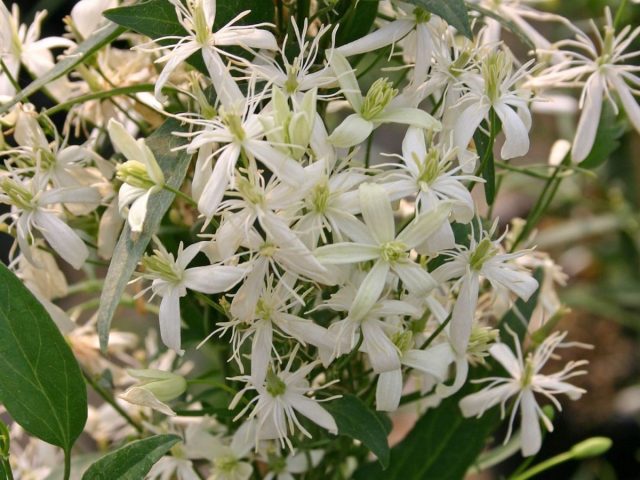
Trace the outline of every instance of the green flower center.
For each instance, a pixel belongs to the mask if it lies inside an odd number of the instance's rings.
[[[489,239],[486,238],[481,241],[473,252],[470,257],[470,265],[473,270],[479,271],[482,267],[486,261],[495,256],[498,252],[498,250]]]
[[[318,213],[324,213],[327,209],[329,203],[330,195],[331,194],[327,180],[324,179],[314,187],[311,193],[310,200],[312,210]]]
[[[286,392],[286,385],[284,381],[277,375],[271,370],[268,370],[266,377],[266,390],[272,397],[276,397],[282,395]]]
[[[174,263],[158,255],[154,254],[155,255],[146,255],[143,257],[141,262],[144,269],[150,276],[154,276],[173,283],[178,283],[182,281],[182,277],[181,272],[176,271]]]
[[[416,7],[413,12],[417,24],[422,23],[427,23],[431,18],[431,13],[427,11],[420,7]]]
[[[482,73],[485,83],[485,90],[488,97],[492,103],[499,99],[501,95],[501,86],[507,76],[511,73],[512,67],[512,61],[510,56],[503,51],[497,51],[499,52],[492,53],[482,65]]]
[[[396,241],[385,242],[381,247],[380,255],[382,259],[389,263],[395,263],[407,257],[407,253],[406,252],[408,248],[407,245],[402,242]]]
[[[403,332],[399,332],[393,335],[391,339],[394,344],[400,352],[404,353],[410,349],[413,345],[413,333],[410,331],[405,331]]]
[[[381,113],[391,101],[398,93],[398,90],[393,88],[393,83],[386,78],[378,78],[371,86],[367,93],[362,106],[361,115],[365,120],[371,120]]]
[[[129,160],[116,166],[116,177],[123,182],[132,186],[148,190],[157,185],[155,183],[149,176],[146,166],[142,162],[135,160]]]
[[[237,458],[231,455],[225,455],[214,459],[214,466],[217,470],[222,472],[229,473],[233,472],[239,463]]]
[[[253,205],[262,205],[264,202],[264,197],[262,192],[256,185],[245,178],[241,176],[236,176],[236,187],[243,199],[249,203]]]
[[[16,182],[7,178],[0,180],[0,187],[9,198],[10,199],[10,203],[22,210],[30,210],[35,208],[34,198],[31,192]]]
[[[226,111],[221,107],[221,115],[222,121],[239,143],[241,142],[247,137],[242,124],[242,120],[240,116],[232,112]]]

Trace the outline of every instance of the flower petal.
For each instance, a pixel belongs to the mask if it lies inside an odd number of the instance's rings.
[[[385,191],[381,186],[370,183],[362,183],[359,188],[359,195],[360,205],[364,221],[375,240],[380,244],[391,241],[395,238],[395,225],[393,213],[389,199]]]
[[[381,373],[378,377],[376,389],[376,410],[392,412],[398,408],[402,394],[403,385],[402,370],[400,369],[390,371]]]
[[[339,148],[347,148],[359,144],[368,138],[374,128],[373,123],[363,118],[358,114],[350,114],[338,127],[337,126],[329,137],[331,144]]]

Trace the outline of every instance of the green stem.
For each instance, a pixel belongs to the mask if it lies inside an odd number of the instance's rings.
[[[420,350],[423,350],[427,348],[437,337],[446,327],[448,325],[452,318],[452,314],[449,314],[448,316],[443,323],[438,326],[437,328],[427,339],[420,347]]]
[[[555,168],[553,173],[546,183],[541,193],[527,218],[526,224],[518,235],[512,246],[511,251],[513,252],[521,242],[529,236],[548,207],[556,194],[563,177],[558,177],[559,172],[571,162],[571,154],[567,154],[560,165]]]
[[[375,129],[369,136],[367,140],[366,148],[365,161],[365,168],[369,169],[370,165],[370,156],[372,148],[374,136],[375,134]]]
[[[112,395],[108,392],[94,380],[92,376],[83,370],[83,375],[85,380],[102,399],[114,408],[115,411],[119,414],[139,433],[143,432],[143,427],[134,420],[115,400]]]
[[[0,58],[0,66],[7,76],[7,77],[12,85],[16,90],[16,91],[20,91],[21,89],[17,81],[13,76],[2,58]]]
[[[70,479],[71,469],[71,459],[70,450],[65,448],[64,453],[64,480],[68,480]]]
[[[617,29],[619,26],[623,16],[623,13],[627,5],[628,1],[629,0],[622,0],[621,4],[617,10],[613,25],[614,29]]]
[[[538,474],[548,469],[565,462],[573,459],[574,455],[570,452],[564,452],[542,462],[519,475],[511,478],[510,480],[526,480],[533,477]]]
[[[58,112],[69,109],[76,104],[98,99],[105,99],[121,95],[126,95],[134,93],[153,91],[155,86],[151,84],[140,84],[124,87],[120,87],[105,91],[99,91],[79,96],[67,101],[54,106],[44,111],[43,115],[49,116]]]
[[[519,167],[510,164],[506,162],[500,161],[495,161],[496,166],[506,170],[539,179],[544,180],[548,180],[552,177],[541,173],[535,172],[527,168]]]
[[[197,207],[197,202],[192,198],[183,192],[170,186],[166,184],[162,187],[166,190],[169,191],[179,197],[186,201],[190,205],[194,207]]]

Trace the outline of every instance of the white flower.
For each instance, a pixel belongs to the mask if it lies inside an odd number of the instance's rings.
[[[540,373],[545,364],[552,356],[555,349],[573,345],[563,343],[566,333],[555,332],[524,359],[517,336],[513,333],[517,357],[505,343],[496,343],[488,351],[506,370],[510,377],[489,377],[479,381],[490,383],[481,391],[468,395],[459,402],[464,417],[479,416],[495,405],[500,404],[502,417],[505,417],[505,403],[512,397],[516,397],[509,423],[509,429],[505,442],[510,438],[516,412],[520,410],[521,422],[521,449],[523,456],[531,456],[539,451],[541,444],[540,420],[548,431],[553,431],[553,426],[536,401],[534,393],[538,393],[550,400],[557,409],[561,411],[561,405],[554,396],[564,394],[573,400],[579,399],[586,390],[570,385],[566,380],[587,372],[575,369],[586,364],[586,361],[571,361],[560,371],[547,375]]]
[[[332,416],[317,401],[305,395],[319,389],[311,387],[305,377],[318,365],[319,360],[302,366],[295,372],[291,371],[292,363],[295,358],[296,348],[291,355],[289,362],[284,370],[279,372],[269,370],[266,376],[266,381],[261,384],[254,384],[250,377],[239,377],[235,379],[244,381],[249,384],[236,395],[229,408],[234,409],[245,391],[254,390],[258,393],[241,412],[237,415],[235,419],[242,417],[248,409],[253,408],[250,414],[250,419],[255,418],[255,444],[264,439],[278,439],[283,447],[286,444],[291,450],[293,448],[288,434],[293,434],[297,428],[306,436],[311,438],[311,434],[303,427],[297,417],[297,413],[302,415],[333,434],[337,434],[337,426]]]
[[[433,277],[442,283],[458,277],[460,286],[457,299],[453,309],[450,330],[451,341],[455,351],[461,354],[465,354],[471,332],[479,294],[481,277],[487,279],[494,289],[506,290],[512,292],[525,301],[538,289],[538,282],[521,266],[511,261],[529,252],[523,251],[512,253],[501,253],[500,239],[493,241],[483,231],[479,240],[471,236],[469,247],[457,246],[456,250],[444,252],[453,259],[443,264],[433,272]]]
[[[448,342],[436,344],[424,350],[414,347],[414,341],[412,331],[396,332],[393,338],[393,342],[397,349],[401,364],[433,377],[437,383],[442,383],[448,377],[449,366],[456,359]],[[394,412],[399,406],[403,389],[403,377],[401,367],[390,371],[380,373],[377,381],[376,396],[376,410]]]
[[[462,182],[467,181],[484,182],[481,178],[470,175],[459,175],[460,167],[451,168],[451,162],[455,156],[455,150],[442,151],[442,145],[433,146],[427,149],[423,130],[415,127],[409,127],[402,145],[402,169],[393,170],[389,177],[391,181],[382,185],[389,194],[391,201],[415,195],[418,212],[427,212],[436,208],[444,202],[450,203],[453,220],[462,223],[468,223],[474,216],[475,206],[469,190]],[[450,222],[444,222],[435,234],[424,242],[423,249],[417,249],[432,252],[454,247],[454,237]]]
[[[458,154],[464,172],[474,171],[475,161],[466,149],[480,123],[487,118],[492,108],[500,120],[506,138],[500,153],[503,160],[525,155],[529,149],[529,131],[531,124],[531,115],[528,107],[529,91],[514,88],[515,84],[526,75],[531,62],[520,67],[516,72],[512,71],[512,57],[509,51],[488,52],[481,62],[481,76],[468,76],[464,79],[470,84],[470,90],[461,97],[456,108],[456,120],[453,126],[453,143],[458,149]]]
[[[439,17],[435,17],[429,12],[418,6],[404,2],[397,2],[400,8],[396,19],[375,30],[367,35],[347,44],[337,47],[336,51],[345,56],[350,56],[364,53],[380,49],[404,39],[404,49],[414,54],[413,82],[419,84],[425,81],[431,63],[434,38],[440,35],[439,30],[447,27]]]
[[[334,264],[350,264],[371,261],[375,262],[361,284],[349,312],[349,317],[356,322],[364,317],[379,298],[387,279],[389,272],[393,271],[402,281],[405,287],[413,294],[424,295],[437,285],[425,269],[409,258],[409,252],[434,233],[447,218],[451,207],[447,204],[441,205],[427,213],[419,215],[396,236],[394,218],[389,199],[383,188],[377,184],[364,183],[359,186],[360,205],[365,224],[353,229],[349,234],[355,241],[330,244],[317,248],[314,253],[321,263]]]
[[[28,71],[36,77],[41,75],[54,67],[54,60],[50,49],[71,47],[76,44],[70,40],[60,37],[50,37],[39,39],[41,24],[47,13],[46,11],[37,12],[32,24],[28,27],[19,23],[19,9],[17,4],[13,4],[11,14],[3,1],[0,7],[0,54],[12,78],[17,81],[21,63],[25,66]],[[10,100],[16,92],[6,71],[0,68],[0,103]],[[56,86],[61,84],[58,82],[52,82],[47,87],[53,94]]]
[[[87,38],[108,21],[105,18],[102,14],[104,10],[114,8],[118,6],[118,0],[79,0],[73,7],[70,14],[74,30],[81,35],[81,40]]]
[[[320,42],[325,34],[331,30],[330,25],[320,27],[312,36],[308,35],[308,21],[306,18],[301,32],[296,21],[291,23],[299,50],[298,55],[291,61],[287,58],[287,53],[284,47],[279,49],[282,65],[276,59],[259,54],[252,62],[246,62],[247,67],[258,76],[280,88],[286,96],[301,97],[304,92],[317,88],[327,88],[335,83],[335,76],[330,66],[325,66],[315,71],[311,70],[318,62],[318,53],[320,49]],[[287,39],[282,45],[288,45]],[[312,40],[307,40],[310,36]]]
[[[221,49],[220,47],[238,46],[248,49],[257,48],[277,50],[276,40],[270,32],[256,28],[267,24],[251,26],[239,26],[233,25],[250,12],[242,12],[218,30],[213,32],[216,10],[216,0],[191,0],[184,5],[180,0],[170,0],[174,6],[179,21],[188,34],[184,36],[173,36],[156,39],[156,42],[164,40],[179,40],[176,44],[170,47],[160,47],[160,49],[171,48],[170,52],[159,58],[158,61],[166,63],[156,82],[155,89],[155,96],[161,99],[161,91],[172,72],[192,55],[201,49],[204,61],[221,103],[230,109],[243,101],[244,97],[221,58],[220,54],[235,58],[240,58]]]
[[[292,452],[285,456],[281,456],[281,454],[268,454],[264,460],[267,464],[269,470],[263,480],[295,480],[294,475],[297,475],[312,471],[320,462],[324,455],[324,451],[317,449],[313,449],[305,451]]]
[[[343,94],[356,112],[348,116],[332,133],[329,137],[330,142],[337,147],[350,147],[358,144],[365,140],[378,125],[385,123],[401,123],[436,131],[441,129],[440,122],[424,111],[414,108],[394,106],[391,102],[398,92],[387,78],[380,78],[375,81],[363,98],[354,72],[343,55],[334,50],[328,54]]]
[[[214,438],[212,444],[208,450],[206,458],[212,460],[212,465],[209,480],[249,480],[253,471],[253,467],[246,458],[253,446],[252,442],[251,431],[253,427],[252,422],[246,422],[234,433],[230,441],[223,441],[219,438]]]
[[[293,186],[301,184],[304,180],[304,171],[301,165],[286,154],[272,146],[270,142],[263,139],[265,133],[264,128],[259,116],[254,111],[258,104],[254,103],[248,105],[246,109],[241,115],[230,109],[222,109],[220,117],[210,121],[202,122],[204,129],[196,134],[188,146],[188,151],[192,152],[215,143],[224,145],[212,153],[206,161],[201,163],[202,171],[198,174],[204,174],[209,163],[216,157],[215,165],[212,172],[203,188],[198,201],[198,209],[207,219],[211,218],[217,211],[229,183],[234,181],[235,176],[234,172],[238,159],[242,156],[248,157],[254,161],[258,160],[283,181]]]
[[[159,314],[160,330],[163,343],[177,352],[181,354],[181,326],[180,303],[179,299],[187,294],[187,289],[207,294],[213,294],[223,292],[230,289],[240,281],[245,274],[245,269],[237,266],[211,265],[187,268],[188,265],[200,251],[202,244],[198,243],[193,244],[184,249],[181,242],[176,258],[166,250],[160,242],[156,240],[157,248],[153,255],[144,257],[141,264],[145,267],[144,278],[153,280],[151,287],[154,293],[162,297]]]
[[[127,161],[117,166],[117,177],[125,183],[120,188],[118,195],[119,208],[122,214],[129,204],[130,206],[127,219],[133,233],[141,233],[146,216],[147,206],[150,195],[164,188],[165,179],[164,175],[156,160],[154,155],[143,139],[136,140],[129,134],[121,123],[112,118],[109,122],[108,129],[111,140],[116,149],[124,155]]]
[[[33,229],[38,230],[56,253],[77,270],[82,267],[89,254],[87,247],[75,231],[63,220],[59,217],[59,213],[53,206],[63,203],[97,203],[101,200],[96,189],[88,187],[75,187],[46,189],[47,181],[39,176],[23,180],[16,176],[6,175],[0,177],[0,203],[12,205],[12,212],[0,216],[0,222],[12,217],[16,231],[16,239],[22,253],[30,262],[34,263],[30,243],[33,243]]]
[[[629,24],[616,35],[610,11],[607,7],[605,13],[606,23],[603,37],[593,23],[593,29],[597,36],[597,45],[584,33],[577,30],[576,40],[564,40],[556,43],[556,47],[572,47],[576,50],[561,50],[570,59],[561,64],[553,66],[531,81],[531,85],[554,87],[573,86],[582,82],[584,86],[580,99],[580,107],[582,111],[573,143],[572,152],[572,160],[579,163],[586,158],[593,146],[601,115],[603,99],[608,99],[617,114],[618,110],[610,91],[617,93],[630,121],[634,128],[640,132],[640,107],[634,97],[640,84],[640,79],[636,74],[640,67],[628,62],[638,56],[639,52],[624,53],[640,32],[640,27],[633,29]],[[581,79],[587,75],[586,81]]]

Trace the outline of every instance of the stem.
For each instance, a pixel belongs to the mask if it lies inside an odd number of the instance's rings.
[[[443,323],[438,326],[438,327],[427,339],[420,347],[420,350],[423,350],[429,346],[446,327],[448,325],[452,318],[452,314],[449,314],[448,316]]]
[[[70,479],[71,467],[71,457],[69,449],[65,449],[64,452],[64,480],[68,480]]]
[[[109,392],[108,392],[95,381],[90,374],[83,370],[82,372],[86,382],[90,385],[99,396],[110,405],[139,433],[143,433],[143,427],[134,420],[115,400]]]
[[[177,196],[181,198],[194,207],[197,207],[197,202],[192,198],[183,192],[170,186],[166,184],[163,187],[164,189],[173,193]]]
[[[572,459],[573,459],[574,455],[570,452],[564,452],[553,457],[536,465],[528,470],[517,476],[511,478],[510,480],[526,480],[533,477],[538,474],[548,469]]]
[[[43,112],[43,115],[49,116],[63,110],[67,110],[76,104],[98,99],[103,99],[121,95],[127,95],[133,93],[153,91],[155,85],[149,84],[140,84],[131,86],[115,88],[107,91],[102,91],[94,92],[76,97],[66,102],[54,106]]]
[[[537,224],[541,217],[548,207],[553,199],[559,187],[562,177],[558,178],[559,171],[568,165],[571,160],[570,154],[567,154],[560,165],[557,166],[551,176],[547,181],[543,190],[527,218],[526,224],[518,235],[511,248],[512,253],[516,248],[524,239],[528,237],[531,232]]]
[[[372,131],[368,139],[367,140],[366,148],[365,161],[365,167],[368,169],[370,165],[370,156],[372,148],[374,135],[375,135],[375,131],[376,130]]]
[[[627,5],[628,1],[629,0],[622,0],[621,4],[617,10],[613,25],[614,29],[618,28],[623,16],[623,13]]]
[[[12,86],[19,92],[21,88],[16,80],[13,76],[2,58],[0,58],[0,66],[7,76],[8,79]]]

